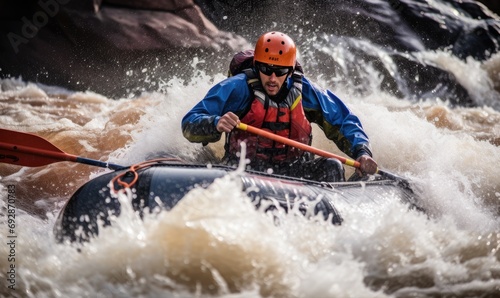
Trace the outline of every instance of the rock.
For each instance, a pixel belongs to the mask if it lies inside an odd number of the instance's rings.
[[[377,75],[384,79],[377,87],[397,97],[409,99],[440,98],[456,105],[471,106],[476,102],[453,74],[421,59],[420,53],[436,51],[447,52],[463,60],[471,57],[477,60],[486,60],[499,51],[500,43],[500,25],[498,17],[484,6],[475,1],[467,0],[440,0],[436,1],[418,0],[388,0],[382,1],[360,0],[308,0],[291,2],[286,0],[264,1],[255,6],[254,1],[194,0],[220,30],[229,30],[250,40],[256,40],[261,33],[270,30],[286,31],[294,38],[298,46],[305,71],[309,75],[321,74],[323,78],[333,78],[331,84],[338,85],[339,81],[350,89],[362,93],[369,93],[373,85],[373,77]]]
[[[382,90],[405,99],[440,98],[455,104],[469,106],[475,104],[465,87],[460,84],[453,74],[421,59],[418,54],[431,51],[447,51],[461,59],[471,57],[477,60],[486,60],[500,49],[500,28],[498,17],[483,5],[471,0],[441,0],[437,1],[415,0],[389,0],[385,1],[347,0],[262,1],[257,5],[251,1],[198,0],[61,0],[16,1],[0,0],[0,16],[3,20],[0,29],[0,77],[11,76],[80,91],[88,90],[116,97],[158,90],[159,82],[167,81],[174,76],[190,81],[199,69],[209,74],[226,73],[230,58],[237,50],[253,48],[251,44],[264,32],[275,29],[289,33],[297,42],[306,74],[318,74],[331,79],[333,84],[342,83],[351,90],[370,93],[374,83]],[[374,82],[376,76],[383,78],[380,83]],[[499,1],[491,0],[489,6]]]
[[[483,4],[490,9],[490,10],[498,15],[500,15],[500,2],[497,0],[479,0],[477,1]]]
[[[0,30],[0,76],[21,76],[26,80],[65,87],[74,90],[91,90],[109,96],[122,96],[156,88],[159,80],[168,80],[174,73],[188,80],[196,70],[191,66],[193,58],[206,59],[216,62],[219,55],[226,64],[228,53],[234,52],[248,43],[242,38],[229,32],[221,31],[203,15],[200,9],[192,0],[163,1],[99,0],[74,1],[66,0],[41,0],[28,6],[10,1],[0,0],[0,6],[3,12],[8,11],[14,12],[14,16]]]

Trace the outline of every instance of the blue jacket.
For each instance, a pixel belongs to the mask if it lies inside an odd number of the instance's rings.
[[[332,140],[337,146],[341,150],[349,156],[355,159],[364,154],[372,155],[369,144],[369,140],[359,120],[338,97],[329,90],[324,90],[315,85],[303,76],[302,83],[302,101],[307,120],[320,126],[328,139]],[[210,89],[204,99],[197,104],[183,117],[181,125],[184,137],[190,141],[206,144],[210,142],[218,142],[223,134],[217,131],[216,126],[221,116],[230,111],[236,114],[241,118],[254,99],[253,95],[247,83],[247,76],[242,73],[235,76],[230,77],[217,84]],[[287,83],[289,88],[293,82],[290,77]]]

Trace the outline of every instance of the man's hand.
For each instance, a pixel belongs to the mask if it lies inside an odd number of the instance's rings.
[[[233,113],[229,112],[221,116],[216,126],[217,131],[221,132],[225,132],[227,133],[232,131],[240,122],[239,117]]]
[[[376,162],[368,155],[361,155],[356,161],[360,162],[360,167],[356,169],[357,174],[359,175],[370,174],[374,174],[377,172],[378,166]]]

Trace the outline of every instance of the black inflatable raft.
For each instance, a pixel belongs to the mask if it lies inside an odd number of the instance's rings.
[[[171,210],[193,187],[207,187],[217,178],[236,170],[230,167],[183,164],[176,162],[153,162],[147,166],[133,171],[128,168],[104,174],[91,180],[78,189],[59,214],[55,227],[55,236],[58,241],[83,242],[99,235],[98,221],[102,221],[104,227],[111,224],[109,215],[119,216],[121,208],[119,200],[111,195],[110,184],[116,189],[123,187],[117,180],[130,184],[134,179],[135,196],[132,200],[132,207],[141,214],[146,210]],[[270,206],[278,206],[285,210],[297,202],[299,210],[304,214],[310,214],[313,209],[315,215],[322,214],[325,220],[329,220],[333,224],[340,225],[343,220],[341,211],[347,205],[378,201],[395,196],[412,207],[416,206],[417,198],[406,183],[376,176],[368,181],[325,183],[247,171],[239,176],[250,200],[258,207],[265,201],[271,201]],[[274,208],[269,206],[266,211]],[[113,184],[109,183],[115,178]]]

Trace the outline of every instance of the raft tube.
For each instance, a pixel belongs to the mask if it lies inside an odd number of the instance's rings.
[[[104,174],[91,180],[78,189],[68,201],[59,214],[54,229],[57,242],[86,242],[99,235],[99,221],[101,226],[111,225],[110,215],[120,216],[121,204],[116,197],[111,196],[110,183],[115,177],[122,175],[121,180],[129,183],[136,177],[134,197],[131,206],[142,215],[145,210],[171,210],[191,190],[196,187],[207,187],[216,179],[222,177],[236,169],[231,167],[212,165],[213,166],[160,162],[135,171],[137,176],[128,168]],[[336,206],[380,201],[386,199],[389,195],[409,204],[409,208],[418,207],[417,198],[407,184],[377,176],[367,181],[324,183],[257,172],[246,171],[240,176],[244,190],[258,209],[263,202],[269,205],[266,212],[276,208],[271,206],[279,206],[287,212],[298,201],[298,209],[305,215],[314,210],[314,215],[322,214],[323,218],[335,225],[341,225],[343,218]],[[123,186],[114,181],[114,189],[119,189]]]

